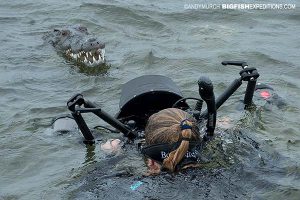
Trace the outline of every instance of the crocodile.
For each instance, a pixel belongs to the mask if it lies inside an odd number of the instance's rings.
[[[60,29],[56,28],[46,33],[43,38],[45,41],[53,45],[56,50],[61,53],[69,60],[73,61],[77,64],[87,66],[98,66],[105,63],[105,44],[95,37],[89,33],[87,28],[82,25],[74,25],[72,26],[67,26]]]

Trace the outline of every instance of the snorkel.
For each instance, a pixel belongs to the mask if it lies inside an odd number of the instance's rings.
[[[216,115],[217,115],[216,111],[216,107],[215,96],[213,90],[213,85],[210,79],[206,77],[200,77],[200,79],[198,81],[199,90],[199,94],[204,101],[206,102],[207,106],[207,117],[206,134],[203,139],[206,141],[206,140],[210,140],[213,137],[216,124]]]

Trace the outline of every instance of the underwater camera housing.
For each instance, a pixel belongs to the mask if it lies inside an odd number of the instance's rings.
[[[175,102],[183,98],[183,96],[180,90],[176,84],[169,78],[164,76],[158,75],[145,75],[147,76],[142,76],[129,81],[122,86],[120,102],[119,106],[120,110],[116,117],[119,120],[123,123],[126,124],[131,121],[135,121],[133,122],[136,123],[136,128],[140,129],[144,129],[147,121],[150,116],[155,113],[163,109],[172,107]],[[188,109],[189,107],[186,102],[181,102],[177,105],[184,109]]]
[[[184,98],[179,88],[170,78],[159,75],[145,75],[129,81],[122,86],[120,101],[119,106],[120,110],[114,117],[104,111],[95,104],[85,99],[82,94],[77,94],[71,97],[67,102],[67,106],[71,113],[85,139],[84,142],[90,144],[94,144],[94,137],[82,116],[82,113],[92,113],[94,114],[112,126],[120,132],[126,137],[131,140],[136,138],[143,137],[142,133],[145,128],[148,118],[153,114],[163,109],[174,107],[188,111],[193,114],[197,121],[207,120],[206,127],[206,133],[205,138],[210,138],[214,135],[214,131],[216,122],[216,114],[217,110],[241,85],[243,80],[248,82],[244,99],[245,109],[248,109],[252,104],[253,93],[255,89],[256,81],[259,75],[255,68],[248,68],[247,63],[238,61],[223,61],[222,65],[236,65],[244,68],[240,72],[240,77],[234,80],[228,88],[215,100],[213,85],[209,78],[205,77],[200,77],[198,81],[199,93],[201,99],[197,98]],[[186,102],[187,99],[197,99],[196,108],[192,109]],[[202,101],[207,104],[207,110],[201,113]]]

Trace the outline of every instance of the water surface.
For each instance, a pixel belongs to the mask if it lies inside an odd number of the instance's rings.
[[[55,0],[39,2],[25,0],[20,2],[10,1],[0,3],[0,38],[1,42],[0,57],[0,101],[2,105],[0,112],[0,169],[0,197],[4,199],[36,199],[89,198],[104,197],[114,199],[113,194],[119,194],[115,184],[124,182],[124,200],[133,197],[153,199],[188,198],[192,192],[194,197],[204,197],[212,199],[233,199],[232,191],[236,192],[238,198],[273,199],[298,199],[300,192],[299,170],[300,146],[299,106],[300,90],[299,48],[300,18],[299,9],[289,10],[184,10],[184,4],[191,2],[145,1],[59,1]],[[260,81],[271,85],[288,105],[282,109],[275,108],[250,116],[235,107],[242,96],[243,90],[239,90],[219,111],[219,115],[232,117],[235,126],[243,129],[241,123],[246,123],[245,129],[261,145],[259,150],[252,148],[249,141],[245,141],[249,149],[237,153],[243,172],[237,176],[234,170],[240,169],[239,165],[224,171],[222,167],[217,167],[211,170],[198,171],[173,177],[168,175],[154,178],[146,178],[140,190],[133,192],[129,189],[131,183],[138,181],[144,168],[139,155],[131,156],[129,161],[121,156],[107,161],[97,145],[94,149],[88,149],[82,143],[82,137],[77,134],[60,135],[52,133],[50,129],[52,118],[60,114],[67,113],[66,102],[73,94],[80,92],[87,98],[98,103],[102,108],[112,114],[117,113],[120,94],[120,86],[135,77],[147,74],[159,74],[168,76],[178,84],[185,96],[198,96],[196,80],[202,75],[210,77],[214,84],[216,95],[220,94],[231,81],[238,77],[239,67],[220,66],[221,60],[246,60],[250,66],[257,67],[261,75]],[[42,35],[53,28],[78,23],[85,25],[92,32],[106,42],[106,53],[108,61],[111,65],[107,72],[99,74],[89,74],[85,73],[56,53],[54,49],[42,41]],[[116,171],[132,169],[125,178],[101,177],[100,168],[110,165],[119,167]],[[259,167],[259,160],[251,167],[250,158],[257,159],[257,152],[264,156],[266,165]],[[223,182],[225,175],[231,184],[223,187],[217,183],[219,173]],[[193,183],[192,188],[175,192],[182,181],[187,189],[189,181]],[[90,116],[90,125],[105,124]],[[97,177],[93,182],[86,172],[90,172]],[[204,181],[194,178],[202,176]],[[244,149],[237,144],[236,149]],[[201,192],[197,194],[197,186]],[[167,194],[167,190],[173,191]]]

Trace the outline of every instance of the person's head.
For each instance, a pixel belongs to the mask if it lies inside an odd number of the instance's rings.
[[[191,141],[199,141],[201,140],[199,132],[195,119],[191,117],[188,113],[182,110],[174,108],[168,108],[161,111],[152,115],[149,119],[145,129],[145,138],[146,146],[160,144],[172,144],[179,143],[179,146],[174,150],[170,152],[168,156],[163,161],[161,166],[156,162],[152,159],[148,159],[148,165],[150,172],[155,173],[159,173],[161,167],[168,170],[172,172],[175,171],[177,165],[184,157],[189,149],[189,145]]]

